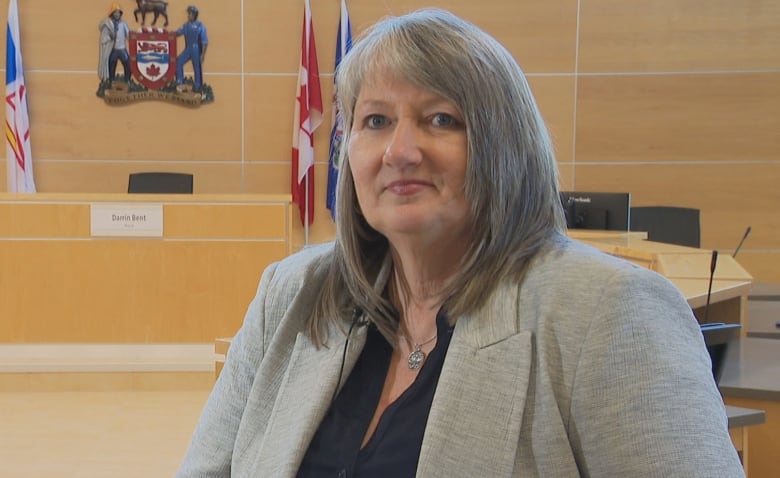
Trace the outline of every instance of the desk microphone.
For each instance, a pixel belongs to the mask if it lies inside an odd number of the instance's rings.
[[[737,254],[741,248],[744,242],[747,238],[749,235],[751,231],[751,226],[748,226],[744,234],[737,247],[734,251],[732,255],[732,257],[736,257]]]
[[[718,252],[717,250],[713,250],[711,260],[709,282],[705,308],[704,313],[703,324],[708,324],[708,316],[710,305],[711,293],[713,280],[716,267],[717,264]]]

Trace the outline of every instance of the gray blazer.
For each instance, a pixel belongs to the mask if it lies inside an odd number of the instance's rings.
[[[560,236],[536,256],[522,283],[505,282],[480,311],[457,321],[434,398],[421,449],[417,477],[735,477],[745,476],[727,430],[725,409],[711,374],[710,363],[699,328],[682,294],[664,277]],[[317,349],[300,330],[313,307],[333,245],[322,245],[302,251],[266,269],[239,333],[234,337],[223,369],[208,400],[177,477],[293,477],[336,389],[345,339],[344,331],[332,328],[328,347]],[[365,343],[365,329],[356,329],[349,341],[343,376],[349,373]]]

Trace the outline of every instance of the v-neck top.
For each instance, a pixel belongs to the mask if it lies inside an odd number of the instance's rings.
[[[373,325],[368,326],[366,343],[353,369],[320,425],[305,455],[297,475],[298,478],[319,477],[351,478],[355,477],[388,478],[415,477],[428,416],[453,330],[442,312],[437,315],[437,343],[426,358],[413,383],[392,403],[385,409],[371,438],[361,450],[361,445],[378,405],[393,352],[392,347]]]

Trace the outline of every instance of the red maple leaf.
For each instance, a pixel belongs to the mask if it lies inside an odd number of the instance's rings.
[[[153,78],[159,75],[160,73],[160,69],[157,65],[153,64],[152,64],[146,68],[146,72],[148,76]]]

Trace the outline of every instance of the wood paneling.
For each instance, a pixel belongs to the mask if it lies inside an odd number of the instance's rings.
[[[205,80],[213,86],[216,101],[194,109],[168,103],[148,101],[119,106],[110,106],[96,96],[97,82],[87,75],[59,73],[29,73],[27,77],[30,92],[31,142],[34,158],[64,160],[97,160],[217,161],[241,159],[241,95],[240,78],[236,76],[211,76]]]
[[[780,150],[780,76],[780,72],[761,74],[669,75],[581,77],[578,84],[576,161],[624,161],[777,160]]]
[[[165,161],[137,160],[95,160],[82,161],[66,160],[40,160],[35,162],[35,178],[38,191],[50,193],[127,193],[129,173],[148,171],[160,171],[189,173],[194,175],[193,188],[195,194],[229,194],[244,190],[244,181],[241,161]],[[268,193],[290,193],[289,189],[276,191],[262,191]],[[259,190],[248,191],[258,193]]]
[[[558,161],[563,162],[569,162],[573,159],[574,125],[574,108],[575,78],[571,76],[529,76],[529,83],[547,125],[555,147]]]
[[[780,58],[778,47],[780,43],[780,4],[775,0],[754,0],[739,2],[728,0],[658,0],[642,2],[627,2],[623,0],[581,0],[579,67],[580,72],[679,71],[777,69]]]
[[[390,0],[381,2],[354,2],[348,7],[358,31],[362,31],[366,26],[389,14],[401,14],[424,7],[438,7],[447,9],[473,22],[485,30],[489,31],[517,57],[526,72],[530,73],[543,72],[569,72],[573,70],[576,48],[577,0],[550,0],[543,2],[494,1],[480,2],[457,0],[442,0],[425,2],[405,0]]]
[[[780,251],[777,247],[767,250],[749,250],[752,239],[748,238],[738,254],[737,259],[745,268],[751,272],[755,280],[772,283],[780,284]]]

